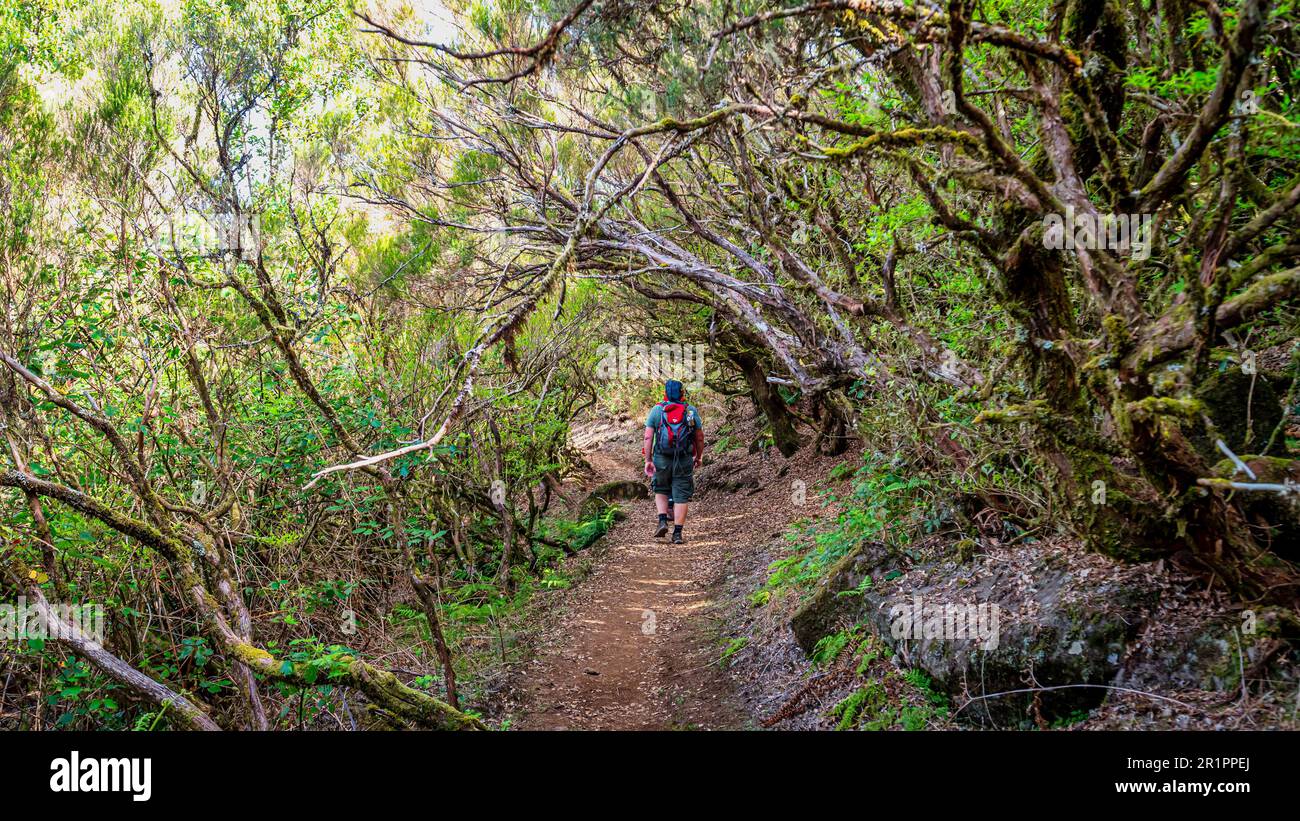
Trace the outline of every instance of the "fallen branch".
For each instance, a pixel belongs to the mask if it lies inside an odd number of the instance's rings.
[[[1216,439],[1215,443],[1217,448],[1223,453],[1232,461],[1236,468],[1237,472],[1244,472],[1251,480],[1256,480],[1257,476],[1246,463],[1241,460],[1226,444],[1222,439]]]
[[[195,730],[218,731],[223,729],[213,721],[202,708],[129,664],[106,649],[72,622],[62,619],[54,612],[39,585],[33,581],[27,568],[16,562],[10,569],[10,574],[21,582],[25,595],[30,598],[49,635],[68,646],[74,653],[100,672],[122,685],[136,695],[156,705],[163,711],[170,708],[180,722]]]
[[[1256,483],[1239,482],[1215,478],[1202,478],[1197,480],[1198,485],[1214,489],[1225,490],[1238,490],[1250,492],[1273,492],[1281,495],[1300,494],[1300,484]]]
[[[1136,689],[1110,685],[1090,684],[1070,684],[1064,685],[1024,688],[972,697],[954,712],[954,717],[972,703],[976,701],[980,701],[1010,695],[1031,693],[1080,688],[1097,688],[1130,693],[1168,702],[1190,709],[1192,705],[1172,698]]]
[[[178,582],[206,623],[213,641],[235,659],[261,675],[301,687],[317,685],[317,672],[312,662],[298,663],[276,658],[264,649],[255,646],[236,632],[218,608],[195,565],[193,551],[177,537],[112,509],[101,501],[67,487],[14,470],[0,472],[0,485],[33,491],[44,497],[55,498],[147,546],[164,557],[176,572]],[[374,666],[350,654],[340,654],[334,658],[330,674],[338,683],[361,690],[378,706],[422,726],[448,730],[486,729],[482,722],[425,693],[407,686],[389,671]]]

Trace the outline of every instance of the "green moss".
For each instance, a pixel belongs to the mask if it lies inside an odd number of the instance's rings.
[[[999,409],[987,409],[979,413],[974,420],[975,424],[1016,424],[1024,422],[1042,422],[1049,414],[1046,402],[1042,400],[1035,400],[1024,404],[1007,406]]]
[[[821,151],[832,159],[846,159],[877,148],[917,147],[932,143],[958,144],[974,149],[979,149],[980,141],[971,134],[946,127],[937,126],[925,128],[906,128],[891,132],[880,132],[844,146],[822,147]]]
[[[1217,461],[1222,454],[1215,445],[1215,439],[1222,439],[1229,448],[1237,452],[1262,449],[1283,417],[1281,400],[1267,379],[1242,372],[1241,368],[1225,362],[1196,388],[1195,395],[1213,426],[1209,430],[1199,421],[1190,434],[1192,443],[1205,459]],[[1273,455],[1281,454],[1283,442],[1275,442]]]
[[[1260,278],[1244,292],[1232,300],[1232,305],[1241,316],[1248,318],[1277,303],[1282,295],[1294,292],[1300,282],[1300,273],[1294,269]]]
[[[1300,470],[1300,461],[1287,458],[1249,454],[1240,454],[1239,459],[1248,465],[1256,477],[1256,481],[1268,483],[1282,483],[1294,477]],[[1216,477],[1227,479],[1237,475],[1236,463],[1229,459],[1225,458],[1215,464],[1212,471]],[[1243,477],[1237,477],[1239,481]]]
[[[1169,416],[1193,422],[1204,409],[1203,403],[1194,399],[1158,396],[1151,396],[1128,404],[1124,408],[1134,421],[1149,422],[1160,416]]]
[[[973,539],[962,539],[955,544],[955,548],[959,562],[964,563],[970,562],[973,558],[978,545]]]
[[[262,671],[275,666],[275,659],[270,653],[260,648],[245,643],[238,643],[233,646],[233,652],[239,660],[249,667]]]
[[[1132,344],[1132,337],[1129,322],[1117,314],[1109,314],[1103,320],[1103,328],[1106,336],[1114,350],[1120,354]]]

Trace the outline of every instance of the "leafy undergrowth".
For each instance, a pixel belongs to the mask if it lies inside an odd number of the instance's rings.
[[[808,505],[818,504],[820,508],[794,523],[785,534],[783,554],[770,563],[768,576],[754,597],[764,603],[791,593],[802,596],[814,589],[836,563],[865,541],[883,542],[914,558],[923,545],[941,537],[957,540],[971,536],[975,524],[960,508],[962,499],[1009,497],[1028,502],[1018,516],[1008,516],[1004,510],[997,518],[998,538],[1005,543],[1034,543],[1036,522],[1030,517],[1043,515],[1026,487],[1036,469],[1011,451],[992,451],[959,471],[956,463],[939,459],[923,441],[903,438],[893,452],[869,451],[859,456],[849,456],[828,470],[822,480],[809,489]],[[955,427],[970,423],[968,417],[948,407],[944,409]]]
[[[835,721],[837,730],[915,730],[944,728],[949,724],[950,708],[946,696],[932,689],[929,677],[920,670],[900,670],[893,664],[894,652],[876,637],[857,626],[823,638],[814,650],[813,659],[815,667],[851,671],[854,689],[825,713]]]
[[[566,542],[572,551],[578,551],[589,547],[608,532],[615,522],[624,516],[622,509],[615,505],[611,505],[585,518],[575,521],[564,519],[553,520],[552,524],[559,538]]]
[[[905,543],[908,537],[906,521],[916,513],[915,499],[929,484],[924,478],[905,478],[886,465],[867,464],[857,470],[848,493],[842,493],[834,484],[822,492],[824,506],[837,506],[842,511],[829,523],[820,518],[808,518],[796,523],[784,537],[790,545],[789,554],[771,564],[769,577],[763,589],[771,596],[788,589],[808,590],[837,562],[863,541],[893,535]]]
[[[467,582],[446,590],[441,614],[448,643],[455,649],[458,683],[466,703],[486,705],[496,699],[502,669],[526,656],[527,638],[534,626],[540,593],[570,588],[590,571],[594,556],[587,553],[624,513],[618,506],[610,506],[587,517],[574,520],[560,517],[545,520],[543,531],[548,538],[564,543],[568,550],[536,544],[533,563],[516,568],[511,591],[504,591],[490,580]],[[398,605],[393,612],[394,621],[405,625],[409,631],[406,639],[418,655],[433,664],[432,637],[424,612],[408,605]],[[425,675],[414,682],[436,696],[444,690],[441,675]]]
[[[923,671],[899,668],[892,649],[859,625],[830,634],[818,642],[801,676],[788,684],[779,704],[760,724],[765,728],[882,731],[910,731],[953,728],[948,697],[934,689],[928,676]]]
[[[865,540],[887,541],[907,547],[915,533],[930,533],[943,525],[934,512],[939,501],[935,482],[899,461],[871,456],[828,464],[808,490],[808,514],[795,521],[758,556],[737,556],[729,589],[723,595],[730,600],[722,658],[762,727],[781,729],[905,730],[939,729],[953,726],[948,698],[934,690],[924,672],[900,668],[891,649],[862,625],[848,626],[822,638],[808,657],[794,642],[789,629],[789,618],[839,561]]]

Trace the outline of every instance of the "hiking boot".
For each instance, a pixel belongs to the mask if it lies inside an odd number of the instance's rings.
[[[675,530],[673,534],[671,539],[671,543],[676,544],[684,544],[684,539],[681,530]]]
[[[661,520],[654,534],[654,538],[660,538],[667,535],[669,527],[667,520]]]

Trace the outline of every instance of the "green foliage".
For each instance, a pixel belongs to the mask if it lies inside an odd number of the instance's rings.
[[[846,647],[860,635],[858,628],[846,629],[825,636],[817,642],[810,656],[814,665],[826,667],[833,665]]]
[[[794,545],[789,555],[770,564],[766,589],[776,591],[787,588],[803,590],[809,587],[831,567],[862,542],[888,535],[902,545],[908,540],[908,518],[917,516],[917,502],[930,484],[929,480],[914,476],[905,476],[899,468],[874,457],[870,457],[855,471],[850,493],[842,496],[832,488],[821,491],[825,504],[843,503],[843,509],[830,526],[805,523],[786,533],[786,539]]]
[[[724,430],[720,432],[713,442],[712,448],[715,453],[721,455],[735,450],[743,446],[743,443],[729,432]]]
[[[548,521],[549,528],[554,537],[567,543],[572,551],[579,551],[588,548],[605,535],[622,514],[618,505],[608,505],[576,522],[560,518]]]
[[[113,729],[123,729],[126,718],[118,704],[111,694],[120,688],[113,683],[101,684],[98,677],[86,663],[73,657],[69,657],[60,662],[46,702],[55,712],[54,727],[64,728],[87,722],[92,725]]]
[[[749,644],[750,639],[746,636],[742,636],[729,639],[724,644],[724,648],[718,661],[719,665],[724,667],[729,666],[733,663],[736,655]]]
[[[857,676],[867,681],[830,709],[828,716],[838,720],[836,729],[891,730],[918,731],[949,718],[947,697],[932,690],[930,679],[918,670],[907,670],[900,675],[892,666],[875,664],[879,656],[877,640],[870,638],[861,644],[857,652],[859,662]]]
[[[1065,729],[1088,719],[1090,715],[1089,711],[1079,710],[1075,710],[1066,715],[1055,719],[1051,724],[1052,729]]]

